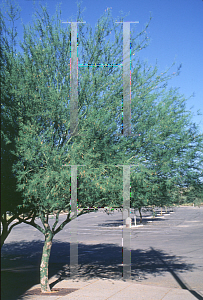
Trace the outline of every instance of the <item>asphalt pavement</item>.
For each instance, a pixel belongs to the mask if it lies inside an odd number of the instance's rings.
[[[2,300],[27,299],[102,299],[117,299],[176,300],[203,299],[203,207],[179,207],[173,212],[152,218],[152,214],[146,211],[143,215],[143,226],[131,226],[131,276],[129,280],[124,281],[122,277],[122,212],[115,212],[108,215],[102,212],[93,212],[81,216],[77,219],[78,233],[78,263],[79,267],[78,274],[75,278],[70,278],[70,251],[71,223],[67,224],[63,230],[54,237],[49,266],[50,285],[54,289],[66,289],[67,295],[60,295],[58,291],[45,296],[35,294],[25,296],[26,292],[39,288],[39,269],[44,237],[39,231],[30,226],[23,224],[14,227],[2,248],[2,275],[1,286]],[[60,215],[61,222],[66,218]],[[76,289],[70,293],[68,289]],[[136,223],[139,224],[139,216]]]

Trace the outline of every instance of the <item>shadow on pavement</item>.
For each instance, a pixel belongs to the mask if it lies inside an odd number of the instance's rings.
[[[1,261],[2,267],[1,286],[2,300],[15,300],[33,286],[39,283],[39,269],[43,245],[43,241],[22,242],[18,243],[14,242],[2,245],[2,259]],[[122,279],[122,248],[114,244],[100,244],[88,245],[80,243],[78,247],[78,251],[79,255],[78,260],[79,266],[78,279],[86,280],[94,278]],[[180,258],[166,253],[160,250],[155,250],[151,248],[146,251],[139,249],[135,250],[131,250],[131,278],[141,283],[149,275],[157,276],[165,272],[182,272],[194,269],[194,265],[185,264]],[[62,280],[70,278],[69,265],[70,244],[61,242],[54,239],[51,254],[49,268],[49,278],[55,275],[58,279],[50,286],[52,287]],[[184,287],[179,283],[180,287]]]
[[[123,225],[123,220],[121,219],[115,219],[117,220],[112,220],[112,222],[109,222],[109,220],[105,222],[101,223],[100,223],[96,226],[101,227],[118,227]],[[150,221],[154,223],[157,223],[158,226],[158,223],[162,222],[166,222],[167,220],[163,218],[149,218],[151,219],[144,217],[143,217],[141,225],[142,223],[143,225],[147,224],[149,220]],[[140,224],[140,217],[137,217],[136,220],[136,224],[138,225]],[[134,220],[135,219],[131,218],[131,224],[134,225]]]
[[[180,276],[178,276],[172,266],[165,261],[163,257],[159,254],[159,252],[155,250],[151,247],[151,249],[154,253],[154,254],[163,264],[168,270],[179,285],[182,289],[185,289],[189,291],[196,299],[203,300],[203,297],[195,291],[191,289],[189,285],[180,278]]]

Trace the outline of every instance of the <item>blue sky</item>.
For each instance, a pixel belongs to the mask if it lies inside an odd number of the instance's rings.
[[[139,24],[131,24],[131,29],[135,29],[137,33],[142,30],[149,19],[151,13],[153,18],[148,30],[148,35],[150,39],[150,45],[145,49],[139,52],[139,57],[148,60],[148,64],[155,65],[157,59],[160,72],[165,71],[175,60],[176,66],[171,69],[175,72],[178,66],[182,63],[182,67],[180,75],[169,82],[169,86],[179,87],[179,92],[189,98],[194,92],[195,96],[188,100],[186,108],[193,113],[193,122],[199,124],[201,133],[203,133],[203,116],[197,116],[197,110],[200,110],[203,115],[203,61],[202,57],[203,41],[203,1],[201,0],[139,0],[105,0],[99,1],[87,0],[83,0],[81,6],[82,10],[86,8],[83,14],[84,20],[92,26],[94,33],[94,28],[98,20],[102,15],[107,7],[111,7],[112,16],[116,19],[119,15],[121,10],[123,15],[130,14],[123,21],[139,21]],[[60,1],[54,0],[41,0],[42,5],[48,3],[48,11],[52,16],[55,11],[57,3],[61,3],[62,15],[63,22],[71,18],[76,22],[77,8],[76,0],[64,0]],[[39,1],[27,0],[16,0],[21,9],[21,17],[24,24],[26,24],[32,20],[32,16],[35,7],[39,8]],[[17,23],[17,30],[21,40],[23,36],[23,29],[20,19]]]

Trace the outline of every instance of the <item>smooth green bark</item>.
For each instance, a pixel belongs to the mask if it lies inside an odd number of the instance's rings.
[[[52,291],[50,289],[48,277],[48,271],[49,261],[51,250],[52,244],[53,234],[50,229],[48,230],[46,230],[45,237],[45,241],[44,243],[42,255],[40,267],[40,276],[41,292],[44,293]],[[46,225],[48,225],[47,223]]]

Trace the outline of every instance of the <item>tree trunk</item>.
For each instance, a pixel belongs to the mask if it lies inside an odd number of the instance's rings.
[[[8,228],[9,224],[8,223],[6,211],[1,217],[2,228],[1,239],[1,247],[2,247],[5,241],[9,234],[9,230]]]
[[[142,217],[141,208],[138,208],[140,216],[140,223],[142,223]]]
[[[17,215],[13,215],[10,219],[7,219],[7,216],[6,211],[5,214],[4,212],[2,216],[1,214],[1,223],[2,227],[1,240],[1,247],[2,247],[6,239],[10,233],[12,228],[20,223],[21,222],[17,222],[12,224],[12,223],[16,218]],[[9,225],[11,225],[10,227],[9,229]]]
[[[52,245],[53,233],[49,231],[45,235],[45,244],[44,242],[42,257],[40,267],[40,276],[41,292],[44,293],[51,292],[48,280],[48,269],[50,254]]]
[[[1,236],[1,249],[6,239],[9,234],[8,229],[7,231],[7,226],[6,229],[2,223],[3,228]]]
[[[153,218],[155,218],[155,211],[153,206]]]

